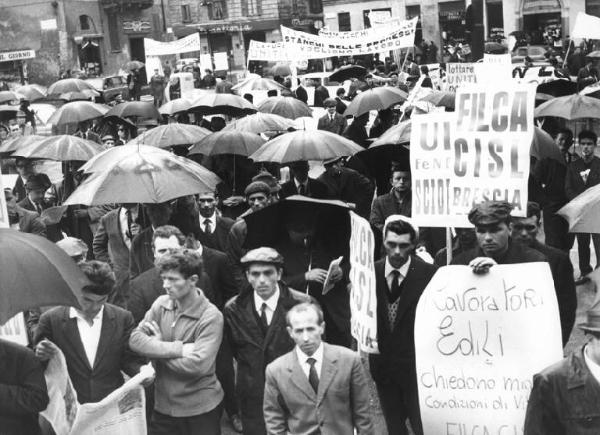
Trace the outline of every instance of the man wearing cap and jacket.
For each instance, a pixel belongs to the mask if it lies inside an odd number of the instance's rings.
[[[587,321],[577,326],[589,337],[588,342],[575,350],[562,360],[535,375],[533,379],[533,387],[529,398],[524,427],[524,435],[583,435],[600,433],[600,413],[598,405],[600,401],[600,308],[598,301],[586,313]]]
[[[240,404],[244,435],[266,435],[266,430],[263,415],[263,398],[265,382],[265,369],[267,365],[280,356],[292,350],[295,344],[286,330],[286,313],[291,307],[302,302],[309,302],[311,297],[290,288],[281,280],[284,261],[283,257],[272,248],[263,247],[249,251],[241,260],[247,281],[246,287],[226,304],[223,312],[225,320],[224,332],[230,342],[237,365],[236,389]]]
[[[51,207],[44,199],[45,192],[50,186],[46,184],[47,177],[43,174],[35,174],[30,176],[28,180],[25,184],[26,193],[26,197],[16,205],[22,208],[37,213],[40,217],[43,211]],[[55,242],[63,238],[61,231],[58,225],[52,224],[54,225],[47,225],[46,229],[47,237],[50,241]]]
[[[547,262],[547,257],[540,252],[525,246],[515,243],[511,240],[509,227],[511,219],[510,213],[513,207],[509,202],[500,201],[486,201],[474,206],[468,216],[469,221],[475,226],[478,246],[459,255],[453,259],[451,264],[471,266],[474,273],[480,274],[487,273],[494,264],[510,264],[534,262]]]
[[[326,108],[326,113],[320,118],[319,118],[317,127],[319,130],[323,130],[340,135],[342,135],[345,130],[347,126],[347,122],[345,117],[339,114],[336,109],[337,103],[335,99],[331,98],[327,98],[322,105]]]

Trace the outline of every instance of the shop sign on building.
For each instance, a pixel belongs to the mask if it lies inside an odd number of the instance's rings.
[[[129,20],[123,22],[123,29],[125,33],[148,33],[152,29],[151,25],[149,21],[137,20]]]
[[[0,62],[13,61],[35,58],[35,50],[20,50],[16,51],[6,52],[0,53]]]
[[[522,14],[536,14],[545,13],[560,12],[561,8],[559,0],[524,0],[523,5]]]

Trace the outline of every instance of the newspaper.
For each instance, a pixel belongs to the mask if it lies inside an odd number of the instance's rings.
[[[324,295],[328,293],[335,285],[335,282],[331,279],[334,272],[340,265],[343,258],[342,255],[336,259],[332,260],[330,264],[328,269],[326,278],[323,284],[323,288],[322,293]]]
[[[146,435],[147,431],[145,412],[145,396],[143,382],[154,377],[154,369],[151,364],[142,367],[139,373],[130,379],[122,386],[97,403],[78,404],[76,393],[69,378],[65,358],[59,348],[49,362],[45,374],[50,402],[48,408],[40,414],[49,421],[57,435]]]

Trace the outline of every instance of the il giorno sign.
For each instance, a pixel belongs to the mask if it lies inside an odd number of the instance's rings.
[[[0,53],[0,62],[13,61],[35,58],[35,50],[19,50],[21,51],[6,52]]]

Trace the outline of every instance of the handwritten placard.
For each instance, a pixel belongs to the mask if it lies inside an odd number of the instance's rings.
[[[522,264],[493,266],[488,274],[476,275],[469,266],[447,266],[438,270],[421,296],[416,312],[415,331],[417,375],[420,408],[425,435],[505,434],[522,435],[525,412],[534,374],[562,358],[561,334],[558,307],[550,269],[547,263]]]

